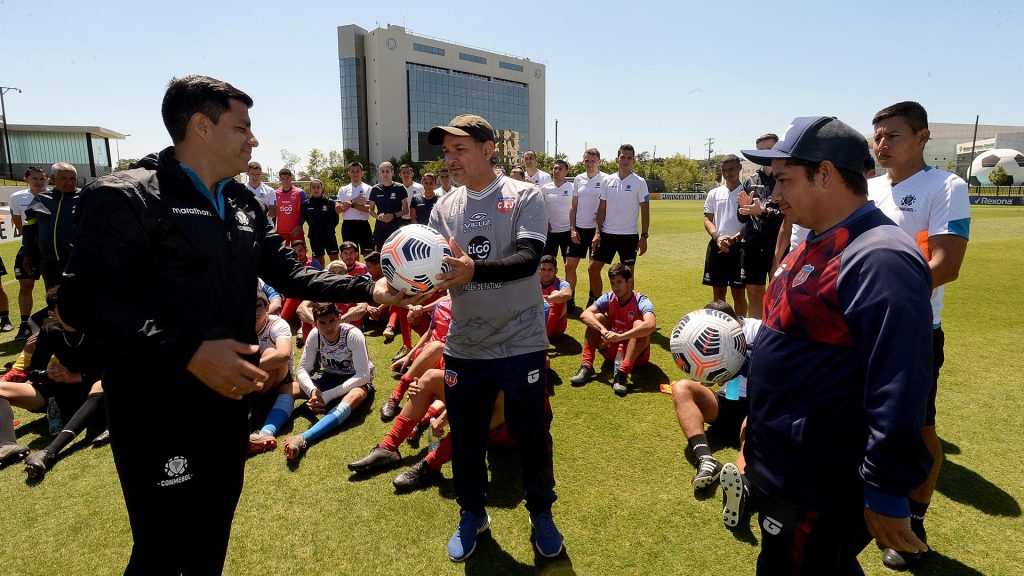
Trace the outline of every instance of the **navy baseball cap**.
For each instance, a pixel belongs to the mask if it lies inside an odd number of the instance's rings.
[[[819,116],[815,117],[798,117],[793,120],[783,136],[770,150],[741,150],[742,154],[753,163],[767,166],[775,159],[795,159],[814,162],[829,161],[837,167],[857,172],[863,172],[865,158],[870,156],[868,144],[864,136],[835,117]]]

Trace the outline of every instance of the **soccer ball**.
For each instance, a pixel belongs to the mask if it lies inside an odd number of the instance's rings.
[[[413,294],[423,293],[435,287],[437,283],[436,276],[449,270],[449,266],[443,263],[443,257],[454,255],[442,235],[430,227],[417,224],[412,224],[401,227],[391,234],[383,245],[381,251],[381,268],[389,284],[398,291]]]
[[[701,309],[692,312],[683,317],[672,330],[670,341],[670,350],[677,365],[693,380],[707,384],[723,384],[735,376],[741,370],[746,358],[746,342],[741,325],[729,315],[720,311],[707,309]]]

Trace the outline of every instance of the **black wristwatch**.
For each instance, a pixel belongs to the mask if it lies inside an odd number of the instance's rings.
[[[640,234],[640,238],[647,239],[649,236],[649,234],[645,232],[645,233]]]

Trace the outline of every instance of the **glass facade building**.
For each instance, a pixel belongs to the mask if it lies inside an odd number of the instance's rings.
[[[406,62],[409,111],[409,149],[415,162],[429,161],[440,157],[440,147],[430,145],[427,141],[427,133],[435,126],[446,124],[456,115],[470,113],[482,116],[488,120],[495,130],[507,130],[519,133],[520,146],[529,147],[529,92],[525,84],[473,74],[462,74],[445,69]]]
[[[365,93],[365,76],[361,58],[355,56],[340,59],[341,103],[342,137],[342,149],[350,149],[355,151],[364,158],[368,156],[368,143],[366,123],[360,120],[366,116]]]

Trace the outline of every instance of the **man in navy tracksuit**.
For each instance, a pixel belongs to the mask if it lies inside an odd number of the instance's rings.
[[[745,157],[762,165],[771,164],[776,181],[773,197],[790,220],[812,230],[806,242],[785,258],[767,289],[765,318],[749,365],[748,386],[750,409],[744,452],[749,480],[758,491],[762,544],[757,574],[862,574],[856,557],[873,537],[889,548],[914,552],[927,549],[910,529],[908,493],[926,478],[932,460],[921,437],[931,377],[930,273],[927,264],[906,234],[869,202],[862,167],[869,150],[863,136],[833,117],[796,118],[785,135],[771,150],[743,150]]]

